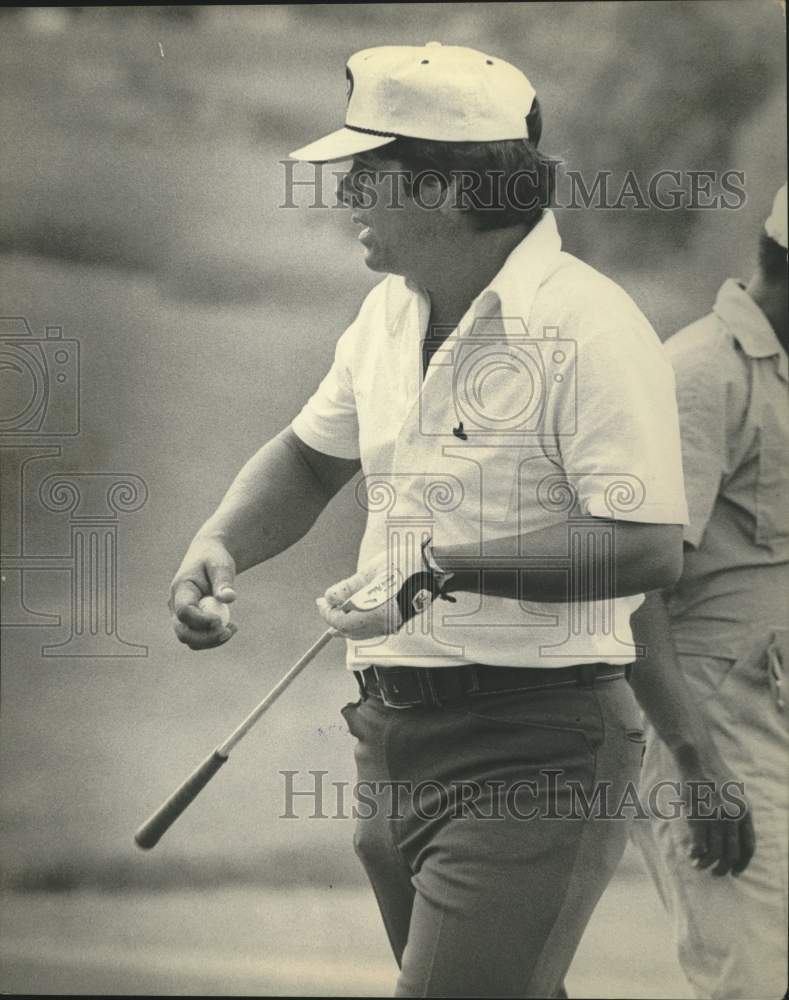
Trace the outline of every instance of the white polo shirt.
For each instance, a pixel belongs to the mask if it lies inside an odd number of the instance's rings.
[[[399,552],[400,565],[413,565],[422,539],[431,535],[436,546],[475,543],[481,556],[491,539],[524,534],[562,521],[568,524],[567,551],[537,562],[563,575],[574,589],[573,552],[597,543],[584,528],[590,516],[654,523],[687,523],[673,373],[656,333],[628,295],[609,279],[563,251],[553,215],[550,211],[518,246],[433,357],[423,382],[420,351],[431,311],[427,295],[398,276],[389,276],[369,292],[355,321],[339,339],[332,368],[292,424],[295,433],[312,448],[332,456],[361,459],[365,486],[356,493],[367,512],[367,525],[358,556],[360,566],[386,550]],[[603,602],[537,603],[461,592],[453,604],[440,599],[397,634],[383,639],[348,643],[348,668],[379,665],[440,666],[468,663],[534,667],[562,666],[589,661],[627,663],[636,658],[628,619],[644,598],[640,595]]]

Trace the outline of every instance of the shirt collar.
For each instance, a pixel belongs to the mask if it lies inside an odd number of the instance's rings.
[[[498,315],[504,318],[518,318],[527,323],[537,291],[547,276],[555,267],[561,248],[561,240],[553,212],[547,210],[540,221],[511,252],[494,278],[472,303],[466,316],[483,317]]]
[[[712,310],[728,328],[747,356],[751,358],[776,357],[778,372],[784,380],[789,380],[789,360],[766,316],[747,292],[742,284],[733,279],[728,279],[720,289]]]
[[[458,326],[459,333],[467,329],[476,317],[518,318],[527,323],[537,291],[550,272],[555,268],[561,248],[561,239],[553,212],[547,209],[538,223],[510,253],[501,268],[489,284],[473,301]],[[424,291],[406,278],[405,284],[412,291],[424,297]],[[510,324],[504,323],[505,332]],[[522,327],[517,331],[522,337]]]

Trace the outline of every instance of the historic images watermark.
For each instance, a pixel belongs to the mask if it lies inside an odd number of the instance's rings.
[[[68,595],[64,601],[68,631],[66,637],[40,646],[43,657],[147,657],[148,646],[124,640],[120,634],[118,601],[120,516],[141,510],[149,494],[144,480],[133,472],[66,470],[42,476],[40,462],[61,459],[64,446],[74,442],[81,430],[80,387],[80,342],[64,336],[61,326],[47,326],[44,337],[36,337],[25,317],[0,317],[0,457],[3,469],[3,494],[0,569],[2,604],[2,629],[54,628],[62,625],[61,614],[31,608],[26,586],[33,576],[67,576]],[[53,542],[51,548],[31,550],[27,536],[34,520],[39,528],[50,519],[61,522],[64,514],[68,521],[68,548]]]
[[[644,789],[631,782],[616,790],[611,782],[586,783],[566,776],[562,770],[546,768],[539,771],[537,777],[508,782],[494,779],[482,781],[460,780],[447,783],[431,779],[414,782],[405,780],[367,781],[328,780],[329,770],[281,770],[283,799],[279,819],[370,819],[380,815],[393,822],[411,815],[424,822],[438,819],[504,821],[565,820],[569,819],[622,821],[654,819],[695,821],[744,818],[748,810],[743,783],[731,780],[718,784],[711,781],[660,781]]]
[[[451,178],[430,168],[417,172],[401,169],[324,170],[324,166],[285,159],[280,161],[283,181],[280,208],[339,209],[351,204],[362,210],[373,209],[382,202],[386,208],[403,209],[407,195],[420,209],[428,211],[454,208],[490,211],[513,209],[526,211],[541,207],[576,210],[677,211],[740,210],[747,202],[745,171],[732,169],[721,171],[665,168],[643,177],[632,169],[619,174],[609,170],[600,170],[589,176],[578,170],[562,169],[558,162],[550,162],[543,168],[551,172],[551,205],[540,206],[535,192],[540,189],[538,170],[524,169],[505,175],[504,171],[488,170],[484,175],[469,169],[452,171]]]

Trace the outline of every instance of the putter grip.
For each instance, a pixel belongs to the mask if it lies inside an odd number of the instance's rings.
[[[215,750],[182,784],[137,831],[134,838],[140,848],[148,850],[155,846],[163,835],[206,785],[228,759]]]

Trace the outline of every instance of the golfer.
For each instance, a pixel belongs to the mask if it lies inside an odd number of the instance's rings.
[[[372,884],[400,971],[398,996],[557,996],[582,933],[624,850],[630,821],[622,803],[638,778],[643,742],[641,721],[624,670],[636,657],[629,621],[647,591],[671,586],[681,574],[685,507],[673,374],[654,331],[623,289],[564,251],[550,204],[553,165],[539,151],[541,114],[532,84],[519,70],[493,55],[432,42],[422,47],[381,47],[358,52],[348,61],[346,125],[290,155],[315,163],[352,161],[339,193],[351,210],[368,268],[385,275],[339,340],[332,368],[292,423],[250,459],[188,550],[171,590],[178,638],[194,649],[211,648],[233,636],[196,607],[202,595],[233,599],[235,575],[280,553],[303,537],[338,490],[362,469],[357,495],[368,511],[356,574],[329,587],[317,600],[320,616],[347,638],[347,663],[359,681],[360,699],[342,710],[356,742],[358,773],[368,792],[354,843]],[[602,809],[575,807],[604,797]]]

